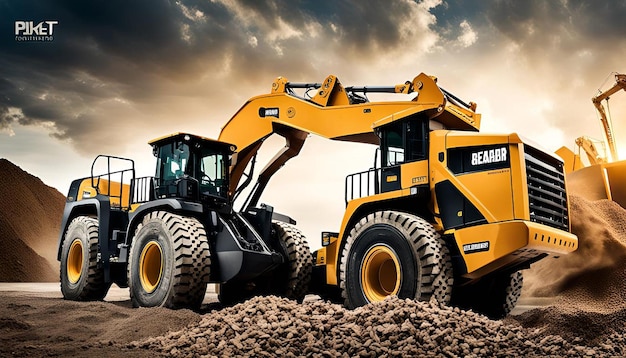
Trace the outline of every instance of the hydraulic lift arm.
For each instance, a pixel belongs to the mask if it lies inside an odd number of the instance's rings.
[[[418,113],[424,113],[430,119],[438,121],[448,128],[474,131],[478,131],[480,124],[480,115],[475,112],[476,106],[473,102],[468,105],[436,85],[436,78],[422,74],[403,84],[385,87],[343,87],[335,75],[330,75],[321,83],[291,83],[285,78],[279,77],[273,82],[271,93],[254,97],[247,101],[223,127],[218,140],[237,145],[238,151],[233,157],[230,169],[231,178],[230,191],[231,196],[236,196],[250,181],[239,184],[243,176],[252,176],[245,173],[250,161],[254,159],[264,140],[274,133],[285,138],[286,145],[260,172],[254,188],[243,208],[255,207],[263,191],[272,176],[290,159],[298,155],[308,135],[313,134],[336,140],[375,144],[379,144],[379,139],[373,128],[374,123],[391,122]],[[380,93],[417,94],[412,100],[371,102],[367,98],[367,93]],[[312,97],[298,96],[293,89],[304,89],[306,93],[316,91]]]
[[[592,101],[596,109],[601,117],[601,121],[610,152],[612,161],[618,161],[618,153],[615,139],[613,135],[612,124],[602,103],[603,99],[608,101],[609,97],[620,90],[626,90],[626,74],[615,74],[615,84],[609,89],[592,98]]]

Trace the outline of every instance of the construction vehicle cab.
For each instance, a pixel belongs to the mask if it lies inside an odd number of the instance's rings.
[[[178,197],[210,203],[219,202],[227,203],[228,199],[228,176],[229,158],[235,150],[235,146],[220,142],[199,137],[193,137],[188,134],[178,134],[171,136],[154,140],[149,143],[153,146],[153,152],[157,159],[156,168],[156,198]]]
[[[156,160],[155,176],[136,178],[133,160],[99,155],[93,163],[91,177],[75,180],[70,187],[60,232],[58,258],[61,262],[61,288],[64,298],[75,300],[99,300],[104,298],[111,284],[129,288],[134,306],[157,306],[198,308],[203,301],[208,282],[220,285],[220,300],[228,305],[260,292],[302,300],[308,288],[312,264],[307,241],[294,226],[293,219],[273,212],[272,206],[265,205],[240,213],[234,212],[229,191],[229,165],[231,156],[236,148],[230,144],[186,133],[176,133],[150,141]],[[103,170],[98,172],[99,163],[104,163]]]

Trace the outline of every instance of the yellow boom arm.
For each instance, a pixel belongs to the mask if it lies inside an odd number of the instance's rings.
[[[601,117],[601,121],[611,156],[612,161],[618,161],[618,156],[616,142],[613,135],[612,125],[602,103],[603,100],[608,99],[612,95],[620,90],[626,90],[626,75],[622,74],[615,74],[615,84],[609,89],[592,98],[592,101],[596,109]]]
[[[374,128],[415,114],[421,113],[451,129],[478,131],[480,124],[480,115],[475,112],[476,107],[475,103],[466,104],[436,85],[436,78],[422,74],[403,84],[386,87],[343,87],[335,75],[330,75],[321,83],[290,83],[285,77],[278,77],[274,82],[270,93],[250,98],[222,128],[219,140],[235,144],[239,151],[234,155],[230,169],[231,175],[230,194],[234,195],[247,185],[250,176],[244,172],[266,138],[275,133],[284,137],[286,144],[259,174],[256,186],[248,200],[247,207],[255,206],[265,186],[273,174],[292,157],[297,156],[309,133],[330,139],[375,144],[380,143]],[[370,102],[365,95],[374,92],[405,94],[417,93],[413,100]],[[298,96],[293,89],[304,89],[307,93],[314,90],[316,94],[311,97]],[[240,186],[242,176],[248,176],[247,180]]]

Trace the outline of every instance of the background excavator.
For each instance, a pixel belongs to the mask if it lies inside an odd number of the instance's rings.
[[[577,249],[577,237],[569,232],[569,212],[562,160],[525,142],[517,134],[499,135],[478,133],[481,118],[474,103],[467,103],[437,85],[436,78],[421,73],[411,81],[391,86],[344,86],[332,74],[320,83],[293,83],[282,77],[276,79],[269,94],[254,97],[247,101],[222,129],[219,140],[235,144],[238,148],[231,161],[230,194],[236,199],[253,180],[257,153],[267,138],[274,134],[284,137],[286,144],[261,171],[243,206],[242,212],[254,210],[271,177],[290,159],[298,155],[310,133],[334,140],[371,144],[378,147],[374,168],[347,176],[345,183],[346,210],[338,232],[321,232],[322,248],[314,252],[313,290],[324,297],[343,302],[347,307],[356,307],[394,295],[404,298],[437,301],[475,310],[493,317],[503,317],[514,307],[522,286],[521,270],[543,257],[569,253]],[[368,93],[402,94],[401,100],[369,101]],[[299,178],[303,190],[307,190],[305,179]],[[286,193],[296,200],[298,193]]]
[[[600,118],[604,135],[604,142],[584,136],[580,137],[575,140],[579,153],[575,153],[566,147],[559,148],[556,153],[564,159],[566,176],[570,192],[591,200],[609,199],[626,208],[626,190],[623,189],[626,182],[626,161],[619,160],[617,146],[615,138],[608,104],[610,96],[622,90],[626,90],[626,74],[615,74],[615,82],[608,90],[602,91],[592,98],[592,102]],[[585,152],[589,165],[585,165],[579,154],[581,149]]]

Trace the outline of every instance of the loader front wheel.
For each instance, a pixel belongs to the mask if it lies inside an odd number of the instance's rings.
[[[134,307],[150,307],[161,306],[171,308],[188,308],[195,309],[199,308],[205,295],[210,272],[210,252],[207,238],[203,225],[196,219],[162,211],[156,211],[147,215],[136,229],[129,256],[128,279],[131,299]]]
[[[453,291],[452,300],[451,304],[464,309],[470,309],[475,312],[483,314],[492,319],[500,319],[506,317],[514,308],[520,296],[523,284],[523,277],[521,271],[515,271],[517,272],[504,274],[496,274],[482,278],[476,283],[463,286],[455,287]]]
[[[434,298],[441,303],[448,304],[451,295],[453,276],[451,260],[448,250],[443,241],[430,224],[421,218],[410,214],[392,211],[383,211],[370,214],[359,221],[352,229],[346,241],[340,260],[339,283],[345,305],[351,309],[371,302],[380,301],[391,295],[425,301]]]
[[[94,300],[102,300],[106,295],[110,286],[104,282],[104,274],[103,269],[98,267],[97,257],[98,253],[98,231],[99,227],[97,219],[85,216],[79,216],[72,220],[64,236],[61,257],[60,274],[61,290],[64,298],[70,300],[81,300],[85,301]]]

